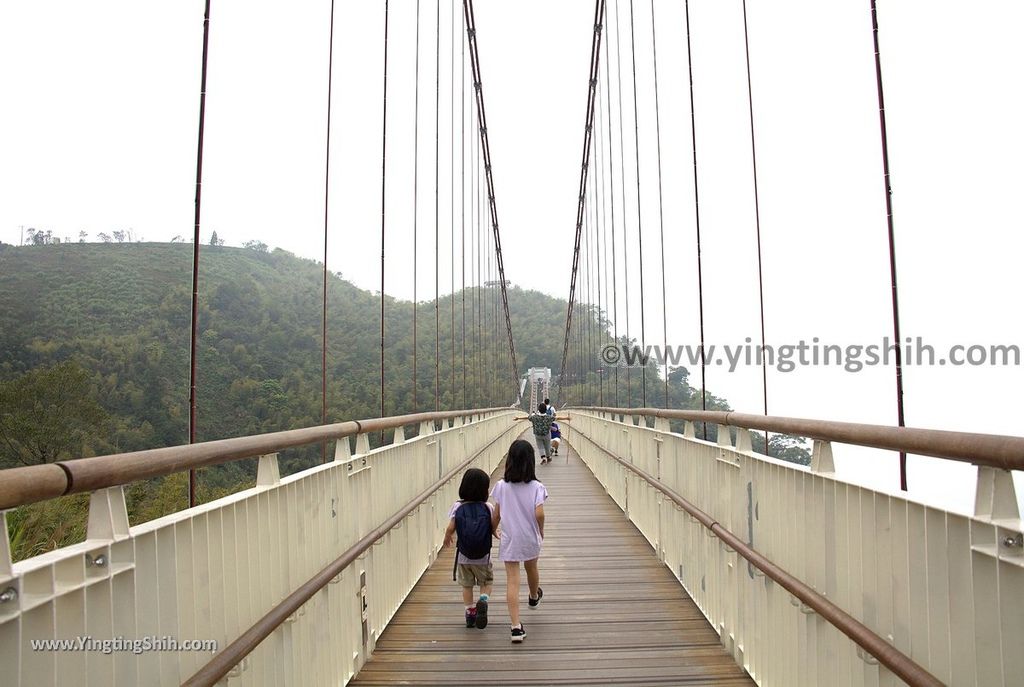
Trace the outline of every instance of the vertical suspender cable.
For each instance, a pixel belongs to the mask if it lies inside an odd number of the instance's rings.
[[[439,196],[440,158],[439,140],[440,136],[440,8],[441,0],[436,0],[435,43],[435,219],[435,301],[434,305],[435,317],[435,412],[440,411],[441,394],[440,389],[440,244]]]
[[[640,290],[641,350],[646,349],[645,324],[645,302],[643,268],[643,254],[641,204],[641,186],[639,152],[638,115],[638,99],[636,79],[636,66],[634,20],[634,2],[630,0],[630,29],[633,82],[635,148],[636,162],[637,204],[639,276]],[[643,363],[642,372],[641,406],[646,408],[647,404],[646,396],[647,368],[645,359],[641,359]]]
[[[610,81],[610,38],[605,43],[606,58],[605,65],[605,84],[607,92],[608,163],[609,177],[609,191],[611,222],[612,305],[613,330],[614,344],[619,347],[618,327],[619,323],[618,317],[617,276],[617,254],[615,232],[615,207],[614,198],[615,194],[614,173],[614,138],[612,130],[611,94]],[[614,407],[619,407],[619,371],[620,365],[614,364]]]
[[[501,358],[499,343],[499,305],[498,290],[494,289],[492,293],[492,305],[494,335],[492,340],[494,343],[493,356],[494,384],[494,403],[500,398],[498,365]],[[492,254],[492,274],[497,278],[497,253]]]
[[[583,397],[586,405],[592,405],[591,398],[590,362],[588,358],[590,347],[590,320],[591,316],[590,295],[590,261],[589,238],[592,220],[593,195],[591,189],[592,176],[588,173],[587,191],[588,199],[585,209],[586,213],[582,243],[582,283],[583,309],[581,314],[585,317],[580,319],[582,340],[581,347],[582,354],[581,363],[584,384],[583,391]]]
[[[196,186],[194,209],[194,224],[193,247],[191,317],[190,352],[189,411],[189,444],[196,443],[196,403],[197,369],[196,359],[198,318],[198,274],[201,216],[202,165],[203,159],[206,91],[208,67],[208,49],[211,0],[206,0],[204,12],[203,41],[197,153]],[[196,469],[190,469],[188,493],[189,507],[196,506]]]
[[[628,248],[626,239],[625,208],[625,169],[624,128],[622,102],[621,47],[621,40],[619,11],[619,4],[617,0],[615,4],[616,14],[616,47],[619,137],[620,149],[620,177],[623,221],[622,232],[623,242],[622,246],[624,279],[624,310],[625,322],[624,333],[626,346],[633,346],[629,333],[629,309]],[[625,368],[626,386],[626,405],[632,406],[631,370],[628,364]]]
[[[327,355],[327,313],[328,261],[328,228],[330,165],[330,143],[333,55],[334,0],[331,0],[329,42],[327,108],[326,127],[324,216],[324,249],[323,284],[322,341],[322,377],[321,381],[322,401],[322,413],[321,420],[322,424],[327,424],[327,400],[326,377]],[[327,442],[321,442],[321,462],[326,462],[327,456]]]
[[[592,232],[588,237],[591,254],[591,321],[592,339],[590,355],[591,370],[595,376],[593,393],[595,401],[600,405],[600,383],[601,377],[598,371],[599,365],[600,331],[600,274],[599,270],[600,254],[598,239],[600,227],[600,206],[601,198],[598,183],[598,173],[596,169],[592,177],[594,194]],[[599,141],[596,147],[599,148]]]
[[[589,284],[591,312],[589,320],[591,332],[591,349],[588,355],[591,372],[596,375],[597,371],[596,357],[599,334],[596,330],[599,320],[599,308],[596,296],[599,286],[597,267],[599,258],[599,254],[596,239],[598,231],[600,212],[596,170],[592,176],[593,200],[592,205],[593,217],[591,225],[592,232],[588,234],[588,244],[590,259],[588,268],[590,272]],[[593,398],[597,401],[599,392],[599,376],[594,381]]]
[[[697,256],[698,291],[701,371],[701,409],[706,411],[706,365],[704,331],[704,320],[700,226],[699,197],[697,165],[697,155],[694,98],[691,39],[689,9],[689,0],[684,0],[685,12],[688,65],[692,148],[694,175],[694,200]],[[701,423],[703,438],[707,439],[707,423]]]
[[[657,140],[659,223],[663,324],[663,361],[664,407],[669,407],[668,364],[667,307],[665,265],[663,200],[662,166],[661,149],[660,122],[660,109],[658,85],[658,67],[654,1],[651,0],[651,32],[652,40],[655,112]]]
[[[455,172],[454,157],[455,145],[454,141],[455,123],[455,90],[454,86],[455,70],[454,60],[455,50],[454,0],[450,0],[449,30],[451,31],[450,42],[450,86],[451,90],[450,115],[450,211],[449,221],[451,234],[450,276],[451,280],[450,299],[451,321],[451,393],[449,401],[449,408],[457,408],[456,371],[455,282],[455,226],[454,205],[455,201],[454,180]]]
[[[592,329],[591,325],[592,315],[592,309],[590,299],[591,274],[590,265],[591,258],[590,243],[590,231],[593,224],[592,220],[593,196],[591,189],[593,176],[588,174],[588,192],[590,199],[586,208],[585,232],[583,240],[584,262],[583,268],[584,272],[583,290],[584,300],[584,308],[583,313],[586,317],[581,322],[585,330],[584,335],[584,346],[585,354],[583,359],[584,385],[584,397],[586,405],[592,405],[589,355],[592,347]]]
[[[483,298],[484,296],[484,368],[486,376],[486,403],[489,407],[493,401],[493,364],[491,358],[493,341],[491,328],[492,324],[491,318],[492,310],[490,284],[492,280],[490,235],[485,234],[484,255],[485,265]]]
[[[380,295],[381,299],[380,338],[380,416],[385,418],[385,285],[385,237],[386,215],[386,167],[387,99],[388,32],[389,24],[389,1],[385,0],[384,45],[384,55],[382,113],[382,141],[381,174],[381,257],[380,265],[381,279]]]
[[[465,85],[465,42],[460,40],[461,47],[461,121],[460,138],[461,152],[460,161],[461,177],[460,196],[461,218],[461,266],[462,282],[461,286],[462,318],[461,324],[462,334],[462,408],[469,408],[468,401],[466,341],[466,239],[465,223],[466,207],[466,185],[465,116],[466,112]],[[465,20],[462,16],[461,25],[464,32]]]
[[[482,187],[482,170],[480,145],[478,140],[477,155],[477,227],[478,231],[477,242],[477,294],[478,356],[478,362],[480,374],[480,397],[482,405],[487,406],[487,398],[485,382],[485,352],[486,341],[484,336],[485,328],[485,301],[483,288],[486,265],[484,261],[486,256],[484,240],[486,239],[482,224],[482,208],[483,204]]]
[[[413,339],[412,356],[413,360],[412,379],[412,413],[419,412],[418,399],[418,361],[417,356],[418,300],[417,296],[418,276],[417,270],[418,240],[418,175],[419,171],[418,156],[419,87],[420,23],[420,0],[416,1],[415,77],[414,134],[414,193],[413,244]]]
[[[876,0],[870,0],[873,36],[877,94],[879,114],[884,189],[886,205],[890,269],[895,357],[895,373],[897,404],[898,426],[905,427],[903,393],[902,363],[895,246],[892,201],[892,194],[888,156],[887,135],[882,77],[880,57]],[[899,452],[900,490],[907,491],[906,452]]]
[[[469,161],[470,171],[469,194],[470,230],[470,253],[469,258],[471,281],[471,328],[470,337],[473,349],[471,369],[473,373],[472,387],[474,391],[472,407],[482,407],[476,404],[479,397],[479,385],[478,381],[479,365],[478,354],[477,299],[477,262],[476,257],[478,249],[477,213],[476,206],[477,199],[476,182],[477,178],[476,165],[477,159],[475,145],[476,138],[473,129],[475,125],[470,116],[470,146]]]
[[[595,175],[596,201],[599,205],[595,226],[595,236],[597,292],[597,308],[598,350],[602,349],[604,344],[604,324],[602,301],[602,286],[601,237],[605,219],[604,206],[603,172],[601,112],[602,91],[599,80],[595,118],[595,126],[597,134],[597,145],[595,157],[596,165]],[[595,358],[595,363],[598,367],[598,405],[604,406],[604,366],[601,360]]]
[[[476,180],[477,184],[476,195],[476,227],[477,231],[476,244],[476,267],[477,277],[475,293],[477,316],[477,342],[476,349],[478,383],[480,404],[485,405],[484,389],[482,373],[483,367],[483,309],[482,288],[483,280],[482,259],[483,255],[481,241],[483,236],[482,229],[482,198],[480,137],[478,133],[476,137]],[[478,120],[477,129],[481,125]]]
[[[492,323],[493,333],[491,338],[492,344],[492,360],[491,367],[493,384],[492,389],[492,403],[495,403],[498,396],[497,384],[498,364],[499,357],[498,342],[498,310],[497,289],[490,288]],[[490,270],[492,285],[497,276],[495,247],[492,243],[492,251],[490,254],[490,260],[491,268]]]
[[[601,158],[598,169],[600,175],[601,197],[601,233],[600,237],[602,258],[601,271],[601,280],[603,284],[603,308],[599,308],[602,313],[601,327],[602,351],[608,344],[609,334],[607,313],[610,317],[610,311],[608,275],[608,245],[607,241],[608,225],[607,207],[609,196],[607,183],[608,177],[608,172],[605,167],[605,162],[608,158],[605,146],[604,126],[599,126],[599,151]],[[608,370],[607,363],[603,354],[601,358],[602,371],[602,388],[600,405],[605,406],[604,393],[604,385]],[[599,100],[598,113],[599,121],[603,124],[604,114],[603,106]],[[608,71],[606,62],[605,71]]]
[[[748,103],[751,138],[751,146],[756,229],[758,273],[761,345],[762,356],[766,347],[764,304],[763,271],[759,203],[758,175],[755,138],[754,117],[752,104],[751,65],[750,60],[748,24],[746,0],[743,0],[744,35],[748,93]],[[764,414],[768,415],[767,392],[767,366],[762,363],[763,405]],[[765,441],[765,454],[770,456],[768,431],[764,433]]]

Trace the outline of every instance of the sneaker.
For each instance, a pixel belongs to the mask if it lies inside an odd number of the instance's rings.
[[[543,589],[538,587],[538,594],[536,598],[529,598],[528,603],[530,607],[536,607],[539,603],[543,596]]]
[[[526,635],[524,626],[521,623],[519,627],[513,627],[511,630],[511,643],[521,643],[525,639]]]
[[[475,627],[479,629],[483,629],[487,626],[488,620],[488,602],[482,599],[477,602],[475,610]]]
[[[477,616],[477,611],[474,607],[470,609],[466,609],[465,613],[465,617],[466,627],[469,628],[475,627],[478,621]]]

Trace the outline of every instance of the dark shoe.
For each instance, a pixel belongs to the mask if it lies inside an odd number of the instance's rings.
[[[538,594],[536,598],[529,598],[528,603],[530,607],[536,607],[539,603],[543,596],[543,589],[538,587]]]
[[[519,627],[513,627],[511,630],[511,643],[521,643],[525,639],[526,635],[524,626],[521,623]]]
[[[475,627],[478,621],[477,616],[477,609],[466,609],[465,615],[466,627],[470,628]]]
[[[479,629],[483,629],[487,626],[488,620],[488,602],[484,600],[479,600],[476,605],[475,614],[475,627]]]

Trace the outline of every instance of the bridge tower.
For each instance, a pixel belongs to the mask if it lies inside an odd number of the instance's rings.
[[[550,388],[551,372],[550,368],[530,368],[527,374],[526,379],[530,389],[529,404],[527,410],[532,411],[546,398],[550,398]]]

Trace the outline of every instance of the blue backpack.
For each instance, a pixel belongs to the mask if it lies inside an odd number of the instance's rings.
[[[491,511],[484,502],[465,502],[457,509],[454,517],[455,521],[457,538],[457,550],[467,559],[481,559],[490,553],[492,544]],[[458,560],[456,555],[456,566]]]

